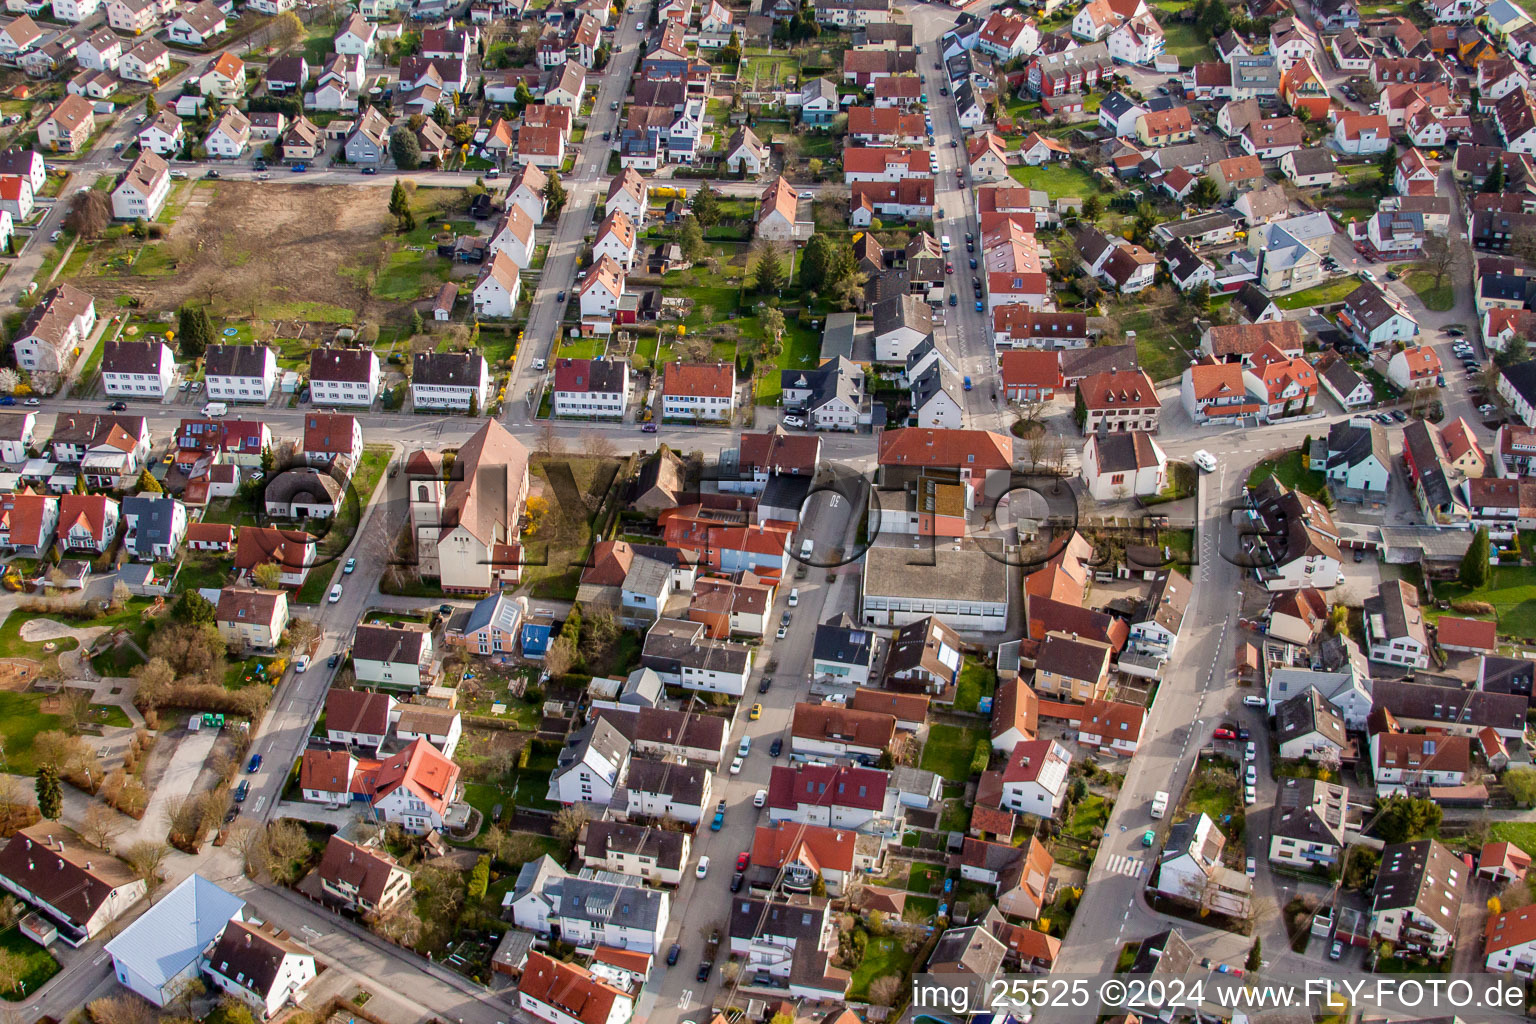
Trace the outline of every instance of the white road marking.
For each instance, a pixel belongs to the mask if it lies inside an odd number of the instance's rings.
[[[1103,861],[1103,866],[1107,872],[1132,877],[1140,875],[1144,869],[1144,865],[1140,856],[1122,855],[1112,855]]]
[[[255,805],[253,813],[260,814],[265,804],[266,796],[260,796]]]

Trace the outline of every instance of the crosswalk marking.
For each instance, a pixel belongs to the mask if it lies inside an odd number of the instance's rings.
[[[1104,867],[1107,872],[1134,877],[1141,875],[1144,869],[1141,856],[1113,855],[1102,861]]]

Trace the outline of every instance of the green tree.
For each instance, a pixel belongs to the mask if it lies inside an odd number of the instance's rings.
[[[399,169],[408,171],[417,169],[421,163],[421,152],[419,142],[414,131],[397,129],[391,135],[389,146],[391,156]]]
[[[158,494],[164,493],[164,489],[160,482],[154,478],[147,467],[142,470],[137,482],[138,492]]]
[[[1381,188],[1386,189],[1391,189],[1394,180],[1397,157],[1395,145],[1389,143],[1387,149],[1382,152],[1377,161],[1377,165],[1381,178]]]
[[[1498,194],[1504,191],[1506,175],[1502,155],[1496,159],[1481,187],[1480,191],[1489,194]]]
[[[182,306],[178,313],[178,342],[181,355],[187,359],[201,358],[206,352],[207,340],[203,333],[201,319],[197,308],[190,306]]]
[[[490,856],[482,855],[477,860],[469,875],[467,887],[467,894],[470,899],[477,899],[484,897],[488,889],[490,869]]]
[[[1460,569],[1460,581],[1463,585],[1475,590],[1485,585],[1488,579],[1490,550],[1489,536],[1486,527],[1479,527],[1463,557]]]
[[[397,229],[401,231],[411,230],[416,224],[409,197],[401,180],[397,179],[392,189],[388,210],[390,214],[396,218]],[[392,138],[398,138],[404,135],[414,137],[411,132],[397,129]]]
[[[800,256],[799,278],[802,289],[809,290],[821,290],[827,280],[832,251],[834,244],[828,236],[816,232],[807,242]]]
[[[1536,769],[1529,766],[1514,766],[1505,771],[1502,781],[1510,796],[1520,804],[1528,807],[1536,803]]]
[[[471,393],[469,401],[468,412],[468,416],[472,418],[478,417],[480,413],[478,395]]]
[[[277,590],[281,588],[282,578],[282,569],[274,562],[269,561],[256,565],[251,572],[251,578],[256,587],[267,590]]]
[[[180,622],[201,625],[216,625],[216,607],[194,589],[188,589],[181,594],[173,608],[173,618]]]
[[[1260,967],[1262,963],[1261,942],[1260,938],[1256,937],[1248,955],[1246,963],[1246,970],[1251,973],[1257,971]]]
[[[1196,206],[1205,207],[1213,206],[1220,200],[1220,189],[1214,179],[1207,175],[1199,179],[1190,193],[1191,202]]]
[[[1103,206],[1102,201],[1097,194],[1090,193],[1083,201],[1081,209],[1081,218],[1090,223],[1096,222],[1103,212]]]
[[[519,81],[514,92],[514,103],[520,110],[525,107],[533,103],[533,97],[525,81]]]
[[[693,215],[703,227],[708,228],[718,223],[721,217],[718,195],[705,181],[694,195],[693,210]]]
[[[983,739],[977,742],[973,754],[973,760],[970,767],[970,774],[977,775],[985,772],[990,762],[991,746],[989,740]]]
[[[146,100],[145,113],[147,118],[152,119],[156,116],[159,110],[158,101],[152,93],[147,96]]]
[[[424,332],[424,322],[419,310],[413,308],[409,325],[409,330],[412,335],[420,334]]]
[[[1494,360],[1499,367],[1511,366],[1526,361],[1529,357],[1529,343],[1524,335],[1516,334],[1507,341],[1502,349],[1495,353]]]
[[[50,820],[58,820],[62,811],[62,792],[58,768],[50,763],[39,766],[35,781],[35,788],[38,809],[43,818]]]
[[[546,185],[543,194],[550,211],[558,211],[564,206],[567,200],[567,194],[557,172],[548,171]]]
[[[776,245],[764,239],[755,246],[753,256],[753,286],[755,291],[764,294],[777,292],[788,282],[782,254]]]
[[[1406,842],[1431,836],[1436,832],[1443,816],[1442,809],[1429,799],[1395,795],[1383,800],[1377,800],[1374,832],[1387,844]]]
[[[683,219],[679,235],[679,243],[684,256],[689,262],[696,263],[701,261],[707,253],[702,229],[695,216],[689,215]]]
[[[759,320],[766,334],[772,341],[773,345],[777,347],[781,341],[785,326],[785,319],[783,313],[775,308],[769,307],[762,310]]]
[[[1197,312],[1204,313],[1209,311],[1211,292],[1210,283],[1202,282],[1189,291],[1186,295],[1186,299],[1191,307]]]
[[[1369,847],[1358,845],[1353,845],[1347,848],[1346,859],[1341,884],[1345,889],[1353,891],[1364,891],[1373,887],[1380,863],[1380,853]]]

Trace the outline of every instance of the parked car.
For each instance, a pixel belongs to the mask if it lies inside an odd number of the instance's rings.
[[[26,400],[24,404],[29,407],[36,407],[41,405],[40,400],[34,396]]]
[[[1245,871],[1249,878],[1254,878],[1256,875],[1256,859],[1250,856],[1246,858]]]
[[[740,871],[733,872],[730,884],[730,890],[733,894],[739,892],[742,887],[744,880],[744,873]]]
[[[1330,947],[1328,955],[1329,959],[1336,961],[1340,960],[1343,954],[1343,946],[1341,941],[1335,940]]]
[[[361,172],[364,175],[377,175],[378,171],[377,167],[369,165],[363,168]]]
[[[114,401],[107,406],[109,411],[115,411],[119,412],[126,411],[128,407],[124,401]]]
[[[728,771],[732,775],[736,775],[740,774],[744,764],[742,757],[735,757]]]
[[[668,967],[673,966],[677,963],[681,953],[681,946],[677,943],[673,943],[668,952],[666,958],[666,963]]]
[[[1244,706],[1262,708],[1267,706],[1267,701],[1265,697],[1251,694],[1244,697],[1243,702]]]
[[[341,657],[340,653],[334,653],[327,659],[327,667],[334,670],[338,665],[340,663]]]
[[[806,427],[806,421],[800,417],[792,415],[786,415],[783,419],[784,426],[802,429]]]
[[[787,635],[787,627],[781,625],[776,632],[776,639],[785,639]]]
[[[713,961],[702,961],[696,974],[696,981],[700,983],[707,982],[712,971],[713,965]]]
[[[699,858],[696,870],[696,876],[701,879],[706,877],[710,866],[710,858],[706,855]]]
[[[1222,740],[1231,740],[1236,738],[1236,734],[1234,730],[1227,728],[1218,728],[1213,731],[1213,739]]]
[[[656,433],[658,430],[657,424],[653,423],[644,423],[641,428],[642,432],[649,433]]]
[[[351,574],[355,571],[356,565],[356,557],[348,559],[344,566],[343,571],[344,574]]]
[[[771,686],[771,677],[765,677],[759,683],[758,691],[760,694],[764,694],[768,692]]]
[[[250,785],[249,781],[242,780],[236,788],[234,792],[234,799],[236,803],[241,803],[246,799],[249,793]]]
[[[247,767],[247,773],[255,774],[259,770],[262,764],[262,755],[256,754],[249,759]]]
[[[759,789],[754,796],[754,807],[759,808],[765,806],[768,793],[767,789]]]
[[[338,583],[332,586],[328,596],[328,603],[338,603],[342,595],[342,585]]]
[[[770,746],[770,756],[775,758],[781,755],[783,745],[782,738],[775,738]]]

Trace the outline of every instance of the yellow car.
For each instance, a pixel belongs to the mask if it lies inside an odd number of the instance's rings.
[[[756,720],[760,719],[762,711],[762,705],[759,703],[755,703],[751,708],[749,714],[749,720]]]

